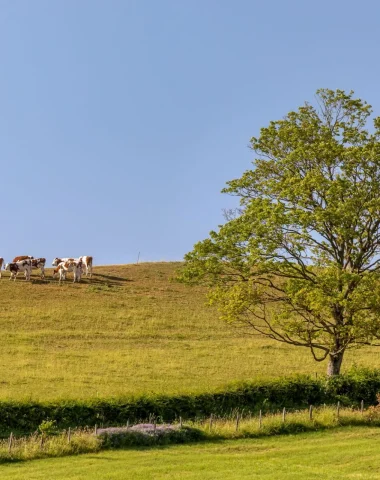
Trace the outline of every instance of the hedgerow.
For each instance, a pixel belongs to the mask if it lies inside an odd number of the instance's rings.
[[[0,401],[0,431],[6,436],[10,431],[25,432],[34,432],[44,420],[54,420],[58,428],[103,425],[114,425],[138,422],[154,418],[162,422],[172,422],[181,417],[185,420],[192,420],[206,417],[212,414],[222,416],[236,410],[255,413],[259,411],[272,412],[285,407],[289,409],[305,408],[309,405],[333,404],[339,401],[342,406],[358,406],[362,400],[367,405],[376,405],[376,395],[380,390],[380,370],[355,370],[336,377],[316,379],[308,376],[301,376],[262,381],[237,383],[219,391],[200,394],[176,395],[156,395],[136,397],[42,402],[26,401]]]

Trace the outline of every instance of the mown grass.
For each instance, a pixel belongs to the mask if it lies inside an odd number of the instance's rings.
[[[79,429],[62,431],[55,434],[37,433],[27,436],[15,437],[11,435],[9,439],[0,440],[0,463],[5,463],[38,459],[42,458],[74,455],[82,453],[94,453],[112,448],[137,448],[142,446],[156,448],[161,445],[181,443],[190,443],[196,441],[212,441],[247,438],[260,438],[278,435],[285,435],[334,429],[342,427],[365,426],[369,427],[380,426],[380,409],[371,407],[363,414],[356,410],[348,409],[341,409],[338,416],[336,408],[326,407],[320,407],[314,410],[311,418],[308,410],[289,412],[284,420],[283,414],[269,414],[259,418],[250,416],[242,417],[216,418],[212,420],[188,422],[182,426],[171,426],[166,433],[160,433],[160,424],[155,435],[152,424],[150,434],[144,434],[130,427],[117,434],[106,434],[94,435],[94,429]]]
[[[0,475],[2,480],[38,480],[42,479],[57,480],[85,480],[89,479],[106,480],[130,480],[185,479],[190,480],[219,479],[240,480],[244,479],[303,480],[322,479],[326,480],[359,479],[371,480],[380,478],[380,451],[378,447],[380,439],[380,432],[379,428],[361,427],[346,427],[330,431],[324,431],[313,433],[254,439],[246,439],[203,443],[146,449],[108,451],[65,458],[48,459],[0,466]]]
[[[47,281],[41,281],[35,272],[30,283],[20,278],[15,282],[9,282],[5,271],[0,284],[0,366],[0,399],[46,399],[104,397],[149,393],[201,392],[214,389],[234,381],[283,376],[298,373],[324,374],[326,366],[313,361],[308,351],[252,336],[247,336],[220,321],[215,310],[206,306],[205,290],[198,287],[193,288],[170,281],[180,263],[154,263],[135,265],[95,267],[92,281],[84,279],[80,285],[67,282],[61,286],[51,278],[51,270],[47,270]],[[354,363],[369,367],[378,365],[378,351],[374,347],[350,352],[345,359],[343,368],[348,369]]]

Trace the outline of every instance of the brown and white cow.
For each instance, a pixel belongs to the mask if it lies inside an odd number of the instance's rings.
[[[44,279],[45,277],[45,269],[46,259],[44,258],[38,258],[34,259],[33,257],[32,262],[32,269],[38,269],[38,267],[41,271],[41,278]]]
[[[74,277],[73,282],[79,282],[81,279],[83,264],[82,260],[67,259],[67,261],[59,263],[56,270],[54,270],[54,275],[59,272],[59,282],[66,279],[66,272],[73,272]]]
[[[10,277],[10,281],[12,278],[15,282],[18,272],[24,272],[26,281],[27,280],[28,282],[30,279],[31,272],[32,268],[32,259],[26,259],[21,261],[8,263],[5,266],[5,270],[9,270],[11,274]]]
[[[59,274],[61,264],[69,263],[77,261],[79,261],[78,259],[70,258],[59,258],[57,257],[53,260],[52,265],[53,266],[57,267],[53,270],[53,278],[55,278],[57,274]],[[72,271],[72,270],[73,269],[69,270]]]
[[[12,263],[18,262],[23,260],[30,259],[34,259],[34,257],[32,256],[19,256],[15,257],[12,261]]]
[[[86,277],[89,273],[89,275],[91,279],[92,275],[93,257],[91,256],[81,256],[81,257],[73,259],[74,258],[61,258],[57,257],[53,260],[52,265],[53,266],[57,267],[60,263],[69,261],[73,260],[77,262],[82,260],[83,265],[86,270]],[[58,272],[53,271],[56,273]]]
[[[93,257],[91,256],[83,256],[78,258],[83,262],[83,264],[86,270],[86,276],[90,276],[91,279],[92,275],[92,271],[93,261]]]
[[[0,278],[2,278],[2,274],[1,270],[3,266],[4,262],[4,260],[1,256],[0,259]]]

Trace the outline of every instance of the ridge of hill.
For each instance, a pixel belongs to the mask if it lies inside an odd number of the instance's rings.
[[[181,262],[159,262],[124,265],[95,266],[92,280],[84,278],[80,284],[73,284],[70,277],[63,285],[52,279],[52,269],[46,269],[47,277],[45,281],[39,279],[38,272],[33,272],[32,281],[27,282],[20,276],[15,283],[8,280],[8,272],[4,272],[0,284],[0,366],[0,399],[30,399],[37,400],[71,398],[105,397],[154,393],[186,393],[213,390],[233,381],[273,377],[298,373],[324,373],[326,365],[313,362],[307,350],[289,346],[253,336],[245,336],[239,331],[221,321],[216,310],[206,305],[205,288],[191,287],[172,281]],[[378,362],[375,347],[349,353],[345,359],[345,370],[355,362],[367,366],[375,366]]]

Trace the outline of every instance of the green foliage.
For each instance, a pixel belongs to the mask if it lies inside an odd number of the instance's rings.
[[[159,432],[155,435],[147,435],[141,432],[130,430],[126,432],[115,434],[101,434],[102,448],[118,448],[142,446],[150,446],[176,444],[187,443],[203,440],[207,438],[207,436],[203,431],[198,428],[185,426],[180,429],[174,429],[163,434]]]
[[[38,431],[42,434],[45,435],[52,435],[56,433],[57,431],[57,427],[56,420],[43,420],[38,427]]]
[[[372,371],[356,370],[336,377],[315,379],[305,376],[264,381],[237,383],[224,390],[202,394],[165,396],[161,395],[119,399],[57,402],[20,402],[14,401],[0,402],[0,431],[6,436],[10,431],[23,433],[61,428],[101,425],[116,425],[146,421],[153,415],[162,422],[175,422],[180,416],[187,420],[209,417],[211,413],[218,416],[228,415],[235,410],[257,413],[260,409],[267,413],[283,408],[305,408],[309,405],[333,404],[339,400],[344,405],[359,405],[362,400],[368,405],[376,403],[376,395],[380,390],[380,370]]]
[[[371,407],[362,414],[358,409],[346,408],[340,409],[338,417],[336,407],[324,407],[314,408],[312,418],[310,418],[309,409],[288,411],[285,420],[281,412],[262,415],[260,424],[257,416],[248,415],[242,416],[240,412],[238,429],[236,426],[236,414],[225,417],[214,417],[211,428],[209,421],[198,421],[181,427],[177,425],[157,425],[157,431],[135,430],[138,426],[130,428],[114,428],[95,435],[93,431],[86,429],[76,429],[71,431],[69,440],[67,431],[56,432],[53,436],[45,433],[41,436],[34,434],[29,436],[13,437],[11,448],[8,439],[0,440],[0,463],[4,463],[48,457],[57,457],[82,453],[96,452],[109,449],[149,447],[197,442],[247,438],[258,438],[307,432],[313,432],[345,426],[380,426],[380,416],[377,409]]]
[[[186,283],[204,283],[212,287],[210,301],[217,304],[224,319],[247,327],[256,333],[278,341],[309,348],[317,362],[329,358],[329,374],[339,373],[344,352],[349,348],[369,344],[380,337],[380,132],[380,118],[375,118],[372,134],[366,127],[372,109],[367,103],[340,90],[317,90],[317,107],[307,103],[281,120],[271,122],[269,126],[261,129],[260,137],[251,139],[251,148],[257,155],[252,167],[239,178],[228,182],[223,192],[240,197],[240,208],[227,214],[227,222],[217,231],[212,231],[209,238],[195,245],[193,251],[185,255],[186,265],[180,277]]]

